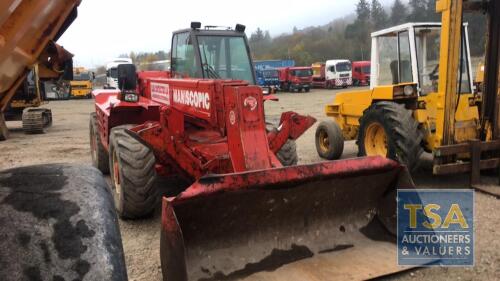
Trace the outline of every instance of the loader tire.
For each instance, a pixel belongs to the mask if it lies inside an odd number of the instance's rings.
[[[45,164],[41,165],[17,168],[0,172],[0,280],[5,281],[30,280],[96,280],[123,281],[128,280],[118,220],[114,209],[112,196],[102,174],[92,166],[61,164]]]
[[[125,130],[133,126],[131,125],[125,125],[113,128],[111,132],[109,155],[110,172],[115,201],[115,207],[120,217],[124,219],[134,219],[148,216],[152,213],[159,202],[161,198],[157,186],[158,177],[155,170],[156,160],[152,150],[148,147],[130,136]]]
[[[418,167],[420,157],[423,151],[421,144],[423,138],[423,134],[419,129],[419,124],[413,117],[412,111],[406,109],[404,105],[391,102],[379,102],[366,109],[360,119],[360,125],[357,143],[359,151],[359,156],[371,156],[380,155],[397,161],[407,166],[410,171],[415,171]]]
[[[95,112],[90,114],[89,131],[90,144],[92,161],[93,166],[100,170],[104,174],[109,174],[109,156],[102,143],[101,138],[99,132],[97,121],[97,117]]]
[[[298,156],[296,146],[296,142],[293,140],[289,139],[282,147],[278,152],[276,155],[281,164],[286,167],[288,166],[292,166],[297,165],[298,161]]]
[[[319,156],[324,159],[331,160],[337,160],[342,156],[344,148],[344,140],[342,131],[337,123],[333,121],[322,121],[319,125],[316,131],[315,138],[315,142],[317,151]]]

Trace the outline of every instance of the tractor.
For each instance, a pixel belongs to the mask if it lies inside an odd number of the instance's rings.
[[[297,165],[295,145],[288,145],[301,136],[317,120],[292,112],[283,112],[277,126],[268,126],[264,111],[264,101],[275,98],[265,94],[255,83],[254,69],[243,24],[233,28],[203,27],[194,21],[190,28],[175,32],[172,37],[171,72],[155,71],[137,72],[133,64],[117,66],[118,90],[93,90],[96,111],[90,115],[90,139],[93,164],[104,173],[109,173],[117,212],[122,219],[137,219],[150,215],[161,201],[162,224],[160,250],[164,280],[215,280],[238,279],[250,276],[273,280],[284,273],[273,270],[279,267],[300,281],[325,276],[343,278],[364,279],[400,271],[395,262],[373,267],[377,260],[395,256],[396,247],[371,236],[385,237],[390,241],[395,229],[395,192],[397,188],[415,188],[406,169],[393,160],[376,157],[303,165]],[[371,269],[358,271],[345,265],[341,251]],[[313,264],[319,260],[326,265],[319,268]],[[271,257],[272,265],[263,262]]]
[[[442,23],[408,23],[372,33],[371,80],[370,89],[338,94],[332,103],[325,107],[326,115],[333,118],[318,125],[315,137],[317,151],[320,157],[331,160],[341,158],[344,140],[356,140],[359,156],[382,156],[397,160],[414,172],[420,164],[420,157],[424,151],[433,154],[433,173],[437,175],[471,172],[471,186],[480,187],[480,171],[499,168],[500,159],[497,155],[500,148],[498,137],[498,67],[499,47],[498,21],[493,16],[499,5],[497,1],[438,1],[437,10],[443,13]],[[486,59],[490,61],[485,73],[489,71],[489,81],[484,94],[479,94],[474,89],[472,78],[468,31],[468,24],[462,22],[463,11],[482,11],[490,15],[488,46]]]
[[[467,145],[473,140],[492,141],[492,122],[481,117],[482,98],[474,89],[471,73],[471,65],[467,23],[463,24],[461,29],[456,61],[448,58],[449,54],[448,45],[440,43],[448,41],[447,25],[443,31],[441,23],[409,23],[372,33],[371,89],[338,94],[332,103],[327,105],[325,109],[326,115],[334,119],[320,124],[316,132],[316,146],[318,154],[323,158],[331,160],[341,158],[344,140],[356,140],[359,156],[372,156],[379,155],[396,160],[406,165],[413,172],[420,165],[420,157],[424,151],[434,154],[434,174],[446,174],[471,171],[469,149]],[[497,164],[495,158],[482,159],[480,169],[495,168]],[[453,63],[456,67],[456,78],[449,83],[448,68]],[[443,93],[451,83],[456,84],[453,88],[453,94],[446,95]],[[453,101],[452,107],[444,106],[449,101]],[[492,148],[491,142],[488,146]]]

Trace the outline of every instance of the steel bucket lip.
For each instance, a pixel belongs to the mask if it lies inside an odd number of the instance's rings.
[[[290,250],[296,245],[309,249],[315,256],[293,261],[281,261],[277,270],[290,267],[299,268],[304,264],[329,258],[335,259],[336,251],[329,251],[339,245],[355,245],[344,250],[355,253],[359,252],[354,248],[373,243],[377,245],[393,244],[385,239],[378,241],[373,234],[372,221],[387,235],[392,236],[386,220],[392,218],[393,212],[379,212],[381,207],[390,207],[392,189],[403,186],[411,186],[406,168],[392,160],[379,157],[371,157],[311,164],[298,166],[224,175],[210,175],[194,183],[187,191],[192,191],[183,197],[163,198],[162,231],[162,271],[167,276],[185,276],[186,280],[193,280],[205,274],[198,270],[202,264],[204,268],[211,268],[211,275],[219,273],[229,276],[234,273],[246,269],[246,265],[259,264],[269,256],[273,256],[271,249]],[[240,261],[226,265],[225,261],[212,263],[208,257],[220,255],[223,257],[234,256],[224,250],[230,248],[237,252],[246,253],[245,245],[250,245],[254,253],[242,255],[234,254]],[[374,196],[365,196],[371,200],[357,200],[352,204],[342,198],[343,192],[358,194],[370,182],[375,185],[372,189]],[[267,210],[266,200],[260,198],[278,198],[282,196],[292,200],[282,201],[271,211]],[[258,216],[244,207],[238,209],[227,209],[227,202],[256,207]],[[296,216],[303,209],[309,209],[308,227],[303,227],[302,215]],[[276,228],[276,233],[284,234],[275,246],[273,236]],[[329,217],[330,211],[337,213],[337,217],[333,219]],[[350,211],[353,207],[357,216],[353,220]],[[249,274],[267,274],[265,269]],[[315,181],[326,181],[331,183],[319,185]],[[317,186],[319,196],[311,195]],[[316,200],[326,201],[316,206]],[[230,230],[222,229],[217,225],[223,225]],[[333,192],[336,196],[322,196]],[[287,215],[283,221],[279,219],[283,214]],[[259,228],[255,228],[255,221],[259,222]],[[343,201],[348,207],[341,207]],[[252,244],[259,242],[259,247]],[[357,183],[350,184],[351,179]],[[290,178],[296,182],[290,183]],[[234,179],[237,184],[232,185]],[[214,221],[212,214],[216,214]]]
[[[319,180],[349,177],[353,177],[359,175],[370,175],[392,171],[400,171],[404,169],[404,166],[393,160],[378,156],[374,156],[322,162],[310,164],[261,170],[255,170],[238,173],[214,175],[208,175],[201,178],[190,186],[185,191],[174,197],[166,198],[167,202],[175,206],[184,202],[198,198],[203,198],[226,192],[239,192],[256,190],[263,191],[269,191],[281,189],[283,185],[288,185],[287,188],[291,188],[305,182]]]

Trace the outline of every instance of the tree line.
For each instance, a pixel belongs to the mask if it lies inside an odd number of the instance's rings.
[[[272,38],[268,31],[264,31],[259,28],[250,35],[249,42],[253,57],[257,60],[276,59],[294,59],[297,65],[309,65],[315,62],[321,62],[330,59],[349,59],[353,61],[364,60],[370,60],[371,50],[371,32],[408,22],[441,22],[441,16],[436,11],[436,0],[409,0],[408,4],[400,0],[395,0],[390,7],[383,7],[378,0],[359,0],[356,6],[356,11],[355,15],[336,20],[324,26],[311,27],[300,30],[294,27],[292,33],[282,35]],[[486,18],[480,14],[464,14],[464,21],[469,23],[469,32],[472,56],[483,56],[485,48]]]

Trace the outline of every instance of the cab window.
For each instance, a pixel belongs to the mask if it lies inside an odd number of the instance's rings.
[[[185,77],[200,77],[197,72],[198,68],[196,63],[195,56],[194,48],[190,39],[189,33],[187,32],[185,33],[179,33],[174,35],[173,40],[172,55],[171,68],[172,72],[178,75]]]

